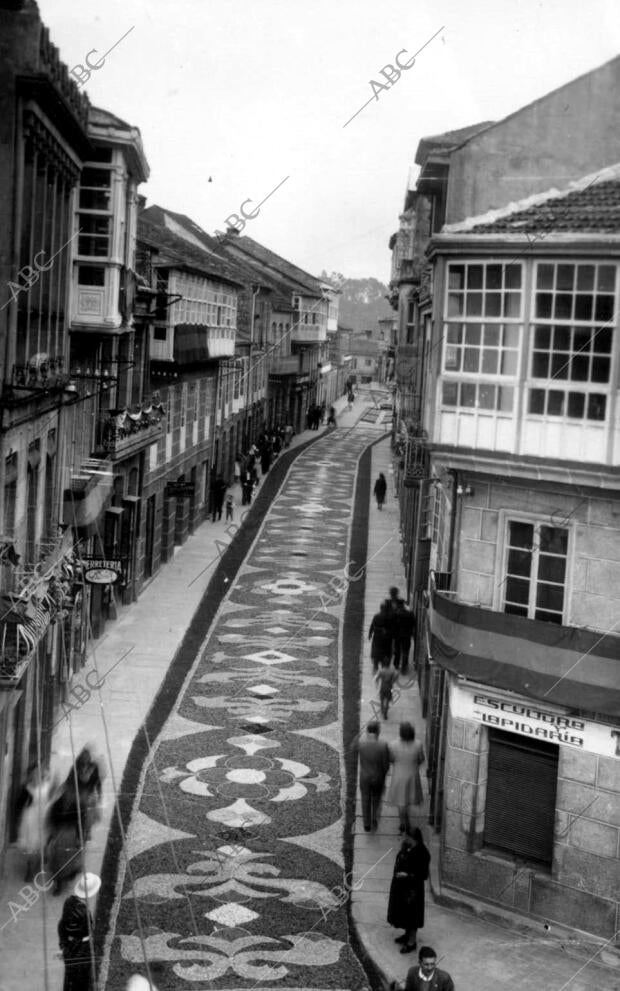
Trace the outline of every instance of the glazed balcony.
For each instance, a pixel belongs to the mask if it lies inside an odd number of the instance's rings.
[[[161,430],[161,422],[165,414],[165,409],[158,398],[129,409],[111,410],[101,416],[98,422],[94,452],[96,456],[104,455],[112,461],[118,460],[138,452],[157,440]]]

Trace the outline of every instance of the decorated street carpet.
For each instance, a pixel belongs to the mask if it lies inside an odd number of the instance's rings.
[[[158,991],[343,989],[361,991],[369,982],[350,944],[343,873],[345,794],[342,731],[343,688],[341,638],[355,488],[360,455],[377,437],[377,431],[360,425],[353,433],[338,430],[312,444],[293,463],[221,608],[176,701],[142,768],[118,872],[101,969],[101,987],[111,991],[124,989],[130,974],[150,975]]]

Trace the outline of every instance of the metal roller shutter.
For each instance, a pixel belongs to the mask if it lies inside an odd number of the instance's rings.
[[[559,746],[537,740],[531,740],[515,734],[489,729],[489,754],[484,839],[485,845],[549,866],[552,860]]]

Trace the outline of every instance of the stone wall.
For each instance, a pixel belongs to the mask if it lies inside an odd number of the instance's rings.
[[[446,791],[442,848],[442,882],[483,899],[520,912],[609,938],[620,928],[620,761],[560,747],[553,861],[549,874],[508,855],[485,850],[483,844],[488,752],[488,731],[478,723],[450,716],[446,757]]]
[[[473,495],[462,498],[458,554],[458,589],[460,601],[488,608],[501,608],[501,599],[503,534],[500,530],[501,520],[511,513],[531,515],[539,522],[570,529],[572,551],[569,547],[568,578],[569,600],[565,625],[607,630],[614,628],[620,614],[620,500],[581,494],[574,489],[528,484],[502,483],[468,475],[467,483],[473,488]]]

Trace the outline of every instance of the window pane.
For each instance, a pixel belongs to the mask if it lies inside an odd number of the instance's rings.
[[[594,287],[594,273],[595,269],[594,265],[578,265],[577,284],[577,289],[581,291],[592,291]]]
[[[536,327],[535,332],[535,347],[538,349],[549,349],[551,346],[551,328],[547,327]]]
[[[467,294],[466,311],[467,315],[478,316],[482,314],[482,293],[475,292]]]
[[[487,290],[492,289],[502,289],[502,265],[488,264],[486,271],[486,286]]]
[[[475,407],[476,403],[476,388],[474,384],[463,383],[461,386],[461,406],[471,408]]]
[[[465,267],[462,265],[449,265],[449,290],[464,290],[465,281]]]
[[[505,347],[519,347],[519,326],[508,325],[504,327],[503,342]]]
[[[557,294],[555,298],[554,313],[554,317],[557,319],[570,319],[572,315],[572,295],[566,294]]]
[[[529,589],[530,585],[529,581],[522,579],[518,579],[509,577],[506,582],[506,602],[521,605],[527,607],[529,599]]]
[[[593,336],[594,340],[594,350],[600,353],[610,354],[612,348],[613,330],[611,327],[602,327],[595,331]]]
[[[501,315],[501,304],[502,298],[500,293],[487,293],[485,300],[485,316],[497,317]]]
[[[542,580],[562,584],[565,578],[566,562],[565,558],[546,555],[540,555],[538,574],[539,580]]]
[[[507,289],[521,289],[521,266],[516,264],[509,264],[505,269],[504,273],[505,285]]]
[[[483,270],[482,265],[469,265],[467,272],[467,289],[482,289],[483,285]]]
[[[565,290],[572,291],[574,283],[575,266],[571,265],[563,265],[561,264],[557,266],[557,282],[556,286],[557,290]]]
[[[548,394],[547,411],[547,415],[562,415],[563,412],[565,393],[555,390],[550,390]]]
[[[613,316],[613,308],[614,296],[599,296],[596,298],[595,315],[595,320],[603,322],[610,321]]]
[[[504,608],[504,612],[508,614],[515,615],[528,616],[528,607],[525,605],[517,605],[506,601]]]
[[[596,357],[592,359],[591,374],[591,381],[596,382],[608,382],[610,373],[610,363],[608,358],[600,358]]]
[[[86,286],[104,286],[105,280],[105,268],[101,266],[81,265],[78,268],[78,284]]]
[[[446,370],[456,371],[460,370],[461,356],[461,348],[447,345],[445,353],[444,368]]]
[[[481,324],[470,324],[465,326],[465,342],[470,345],[479,345],[481,340]]]
[[[504,412],[508,412],[512,411],[513,405],[513,396],[514,390],[510,387],[498,387],[498,410]]]
[[[482,372],[488,374],[496,374],[498,369],[498,364],[499,352],[494,349],[484,349],[483,353],[482,368]]]
[[[558,624],[562,624],[562,613],[545,612],[544,610],[536,609],[534,617],[535,619],[540,621],[553,622]]]
[[[452,344],[454,344],[462,342],[462,325],[458,324],[450,324],[447,329],[447,341]]]
[[[575,319],[578,320],[590,321],[592,319],[593,299],[591,295],[580,294],[575,297]]]
[[[507,569],[509,575],[516,576],[523,576],[529,578],[531,569],[531,552],[512,549],[509,552]]]
[[[597,288],[600,293],[602,291],[614,293],[615,289],[615,266],[600,265],[598,271]]]
[[[79,221],[81,232],[85,234],[97,234],[108,235],[110,227],[110,218],[86,214],[88,215],[80,215]]]
[[[551,362],[551,377],[557,379],[567,379],[570,362],[570,360],[565,353],[560,353],[558,354],[553,354]]]
[[[495,347],[499,346],[500,340],[500,327],[496,325],[485,325],[484,330],[484,343],[487,347],[491,346]]]
[[[588,381],[589,365],[589,358],[582,355],[578,355],[572,359],[570,367],[570,378],[575,381]]]
[[[504,297],[504,316],[509,317],[515,317],[519,316],[520,308],[520,293],[506,293]]]
[[[548,371],[549,365],[549,354],[536,352],[533,354],[532,367],[532,376],[535,378],[547,378],[549,373]]]
[[[569,327],[563,326],[558,326],[554,328],[554,333],[553,346],[555,350],[564,351],[569,351],[571,344],[571,332]]]
[[[79,196],[79,207],[85,209],[98,210],[105,211],[109,210],[110,200],[110,192],[102,190],[91,190],[81,188]]]
[[[109,188],[111,184],[111,171],[104,169],[95,169],[87,167],[83,169],[80,179],[80,185],[83,187],[90,187]]]
[[[463,298],[462,294],[450,293],[448,297],[448,317],[461,316],[463,313]]]
[[[511,547],[517,547],[531,549],[533,545],[534,528],[533,524],[517,521],[511,521],[509,525],[509,542]]]
[[[479,369],[479,364],[480,350],[477,348],[465,348],[463,370],[466,372],[477,372]]]
[[[539,264],[537,268],[537,289],[553,289],[554,267],[552,264]]]
[[[536,298],[536,317],[541,318],[550,318],[552,311],[552,302],[553,298],[551,294],[541,293],[537,293]]]
[[[479,407],[486,409],[495,409],[495,387],[488,385],[479,385]]]
[[[567,551],[568,535],[568,531],[563,528],[553,527],[542,525],[540,529],[540,548],[542,552],[566,555]]]
[[[585,395],[582,393],[577,393],[571,392],[568,396],[568,402],[567,415],[572,418],[583,418],[585,409]]]
[[[529,413],[539,415],[544,414],[545,398],[545,394],[544,390],[536,389],[531,389],[529,393]]]
[[[563,609],[564,597],[564,590],[562,586],[549,585],[545,584],[538,584],[537,588],[536,601],[537,609],[552,610],[561,614]]]
[[[451,406],[457,406],[457,399],[458,387],[457,383],[448,382],[444,382],[442,392],[442,401],[444,405]]]
[[[592,394],[588,396],[588,409],[587,418],[593,420],[605,420],[606,402],[606,397],[601,394]]]
[[[78,239],[78,254],[85,256],[104,257],[108,255],[108,238],[101,238],[80,236]]]

